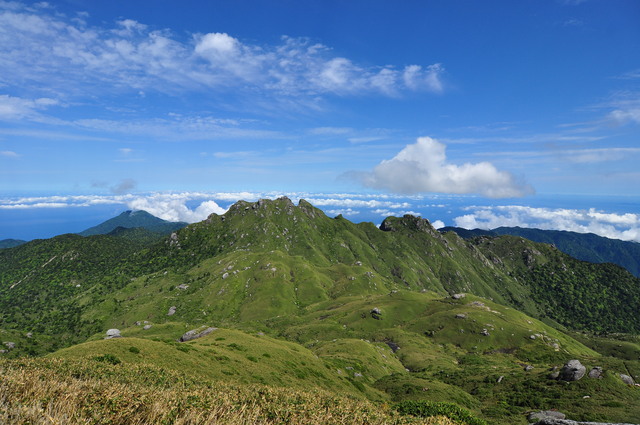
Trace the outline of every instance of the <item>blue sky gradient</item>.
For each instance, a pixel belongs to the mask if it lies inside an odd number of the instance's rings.
[[[387,196],[426,199],[435,196],[453,196],[490,205],[517,205],[534,208],[553,195],[566,203],[546,207],[625,214],[609,208],[608,196],[640,198],[640,3],[634,0],[462,1],[180,1],[69,1],[0,3],[0,220],[12,220],[1,211],[38,210],[44,222],[50,209],[70,206],[53,195],[104,197],[131,196],[117,205],[131,207],[132,199],[159,200],[163,194],[184,194],[165,215],[195,220],[230,200],[214,198],[220,193],[339,193],[372,200]],[[626,220],[618,221],[615,236],[640,240],[640,236],[618,233],[640,228],[634,200]],[[587,196],[592,204],[587,207],[575,203],[575,196]]]

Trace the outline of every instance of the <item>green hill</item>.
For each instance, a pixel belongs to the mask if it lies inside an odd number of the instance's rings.
[[[594,263],[613,263],[625,268],[635,276],[640,278],[640,245],[636,242],[625,241],[603,237],[590,233],[580,233],[567,231],[545,230],[529,228],[511,227],[502,227],[490,230],[475,229],[471,230],[454,227],[445,227],[438,230],[442,232],[452,231],[466,239],[481,236],[490,236],[511,235],[523,237],[533,241],[555,245],[561,251],[577,259]]]
[[[108,234],[119,228],[123,228],[127,229],[134,228],[143,228],[153,233],[163,234],[167,234],[184,227],[188,224],[181,222],[170,222],[154,216],[145,211],[140,210],[132,211],[128,210],[119,215],[100,224],[78,233],[83,236],[88,236]]]
[[[158,241],[141,229],[115,229],[112,234],[84,237],[69,234],[0,251],[0,336],[13,344],[1,355],[7,358],[49,353],[48,358],[84,362],[111,362],[125,369],[150,365],[205,381],[304,389],[311,387],[381,403],[408,401],[452,402],[493,423],[526,423],[525,412],[536,409],[559,409],[579,420],[640,421],[640,393],[620,380],[620,373],[640,377],[640,324],[635,313],[640,310],[640,281],[620,267],[581,262],[548,245],[512,236],[463,239],[452,232],[441,234],[426,220],[410,216],[386,218],[380,227],[329,217],[303,200],[297,206],[285,197],[274,201],[238,202],[226,212],[178,230]],[[600,366],[604,377],[568,383],[548,378],[550,368],[562,366],[569,359],[578,359],[589,368]],[[216,327],[208,336],[188,342],[178,342],[185,331]],[[103,339],[108,328],[121,331],[122,338]]]

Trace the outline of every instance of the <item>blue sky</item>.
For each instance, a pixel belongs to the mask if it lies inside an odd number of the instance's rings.
[[[228,194],[351,194],[350,199],[426,199],[455,196],[488,206],[511,205],[534,208],[553,195],[566,201],[563,206],[553,202],[543,207],[628,217],[611,219],[621,232],[640,228],[635,200],[627,212],[608,206],[611,194],[640,200],[640,3],[634,0],[462,1],[159,1],[70,1],[0,3],[0,211],[35,210],[44,218],[54,208],[76,208],[113,203],[125,207],[174,205],[159,215],[194,220],[225,208]],[[590,197],[592,205],[577,205],[575,195]],[[396,211],[421,213],[414,202]],[[443,224],[457,224],[454,216]]]

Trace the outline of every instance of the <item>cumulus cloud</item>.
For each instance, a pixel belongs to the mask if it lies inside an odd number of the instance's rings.
[[[3,69],[0,83],[17,86],[46,86],[55,91],[79,95],[91,91],[95,94],[115,87],[137,93],[152,91],[174,92],[188,90],[235,91],[292,96],[315,96],[324,94],[355,95],[366,93],[394,96],[406,91],[426,91],[441,93],[445,87],[442,81],[444,70],[441,64],[421,65],[413,64],[405,67],[361,65],[348,58],[336,56],[329,47],[302,38],[282,37],[280,42],[269,45],[259,45],[245,42],[223,31],[192,35],[186,41],[169,30],[154,29],[132,19],[122,19],[109,26],[90,26],[82,15],[70,18],[54,9],[33,8],[17,3],[0,2],[0,63],[11,64]]]
[[[610,238],[640,242],[640,215],[629,213],[622,214],[605,212],[594,209],[562,209],[540,208],[513,205],[509,206],[501,206],[467,207],[473,212],[454,218],[455,226],[471,229],[477,228],[484,229],[491,229],[503,226],[508,227],[516,227],[537,228],[547,230],[564,230],[582,233],[591,233]]]
[[[384,160],[368,173],[361,173],[357,176],[364,185],[372,188],[388,190],[395,193],[420,193],[431,192],[461,194],[479,194],[492,198],[520,197],[534,192],[530,186],[519,184],[510,173],[498,170],[494,165],[488,162],[457,164],[448,163],[445,152],[446,145],[428,137],[420,137],[415,144],[408,145],[393,158],[389,160]]]
[[[156,196],[141,197],[133,199],[127,202],[128,207],[135,210],[144,210],[157,217],[170,221],[182,221],[192,223],[204,220],[212,213],[223,214],[226,210],[220,207],[216,202],[211,200],[202,202],[194,209],[190,209],[186,204],[188,197],[179,195],[154,195]]]

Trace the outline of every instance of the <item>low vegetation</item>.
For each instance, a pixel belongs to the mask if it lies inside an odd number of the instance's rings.
[[[446,418],[446,412],[438,416],[424,419],[399,413],[387,406],[312,389],[307,391],[255,385],[235,385],[188,378],[178,373],[147,365],[131,365],[124,367],[107,362],[86,360],[74,361],[54,359],[22,359],[10,361],[0,361],[0,422],[4,424],[111,424],[115,425],[150,424],[326,424],[399,424],[451,425],[462,423]]]

